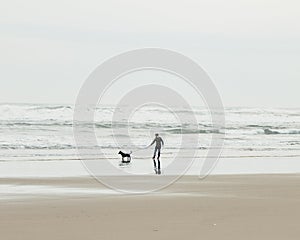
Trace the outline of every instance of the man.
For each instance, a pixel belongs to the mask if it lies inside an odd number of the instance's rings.
[[[152,142],[149,146],[149,147],[153,145],[155,143],[156,143],[154,151],[153,159],[154,167],[156,173],[158,174],[162,173],[160,171],[160,155],[161,147],[164,146],[164,142],[162,138],[160,137],[158,133],[156,133],[155,136],[154,140]],[[156,163],[155,159],[156,155],[156,151],[158,154],[157,156],[158,168],[156,168]]]

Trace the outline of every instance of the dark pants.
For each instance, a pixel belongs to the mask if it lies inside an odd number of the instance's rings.
[[[158,153],[157,158],[158,165],[158,169],[160,169],[160,152],[161,148],[155,147],[153,158],[154,167],[156,168],[156,160],[155,162],[156,151]]]

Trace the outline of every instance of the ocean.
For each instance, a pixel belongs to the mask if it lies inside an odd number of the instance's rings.
[[[87,174],[80,163],[76,147],[85,148],[90,153],[86,157],[90,159],[99,159],[95,150],[101,149],[105,154],[106,158],[115,163],[119,162],[120,158],[117,151],[133,152],[132,168],[141,163],[145,172],[152,167],[152,149],[139,151],[151,143],[155,133],[159,132],[165,142],[165,146],[163,150],[161,159],[166,162],[171,161],[182,147],[181,140],[182,135],[188,136],[197,135],[199,139],[196,148],[197,153],[195,158],[203,160],[209,148],[219,146],[210,146],[211,134],[220,134],[224,139],[224,144],[220,162],[216,168],[217,173],[251,173],[296,172],[300,171],[299,161],[300,155],[300,109],[227,107],[225,111],[226,125],[224,129],[214,129],[210,120],[210,113],[205,107],[194,107],[193,111],[177,108],[173,108],[171,112],[164,108],[156,106],[147,106],[136,111],[129,120],[123,119],[112,124],[111,119],[115,111],[126,111],[126,107],[100,106],[95,110],[95,123],[84,123],[86,128],[94,128],[99,144],[91,145],[76,146],[73,135],[73,105],[21,104],[0,104],[0,176],[15,176],[19,175],[30,176],[57,175],[62,176]],[[176,118],[176,112],[183,112],[187,115],[194,114],[198,122],[197,126],[181,123]],[[191,169],[191,174],[197,174],[199,169]],[[186,152],[189,152],[188,145],[184,144]],[[128,129],[128,134],[124,134],[124,129]]]

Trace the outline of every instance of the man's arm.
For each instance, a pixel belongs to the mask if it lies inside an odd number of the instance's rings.
[[[162,138],[161,139],[162,146],[164,146],[164,142]]]
[[[155,143],[155,138],[150,145],[145,148],[147,148],[151,146]]]

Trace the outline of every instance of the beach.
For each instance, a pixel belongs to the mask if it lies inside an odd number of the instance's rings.
[[[300,233],[299,226],[300,209],[299,174],[254,174],[250,175],[215,175],[200,179],[196,176],[184,176],[168,187],[156,192],[138,195],[124,194],[108,189],[93,178],[86,177],[76,178],[1,178],[1,186],[15,186],[14,195],[9,195],[1,200],[0,211],[0,220],[1,238],[6,240],[49,239],[53,240],[62,239],[185,239],[298,239]],[[23,190],[27,187],[41,190],[35,192]],[[23,188],[22,192],[18,190],[18,186]]]

